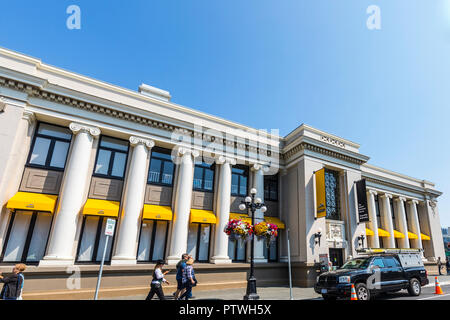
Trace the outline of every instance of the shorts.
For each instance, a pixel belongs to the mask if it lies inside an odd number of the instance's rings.
[[[180,290],[184,288],[183,284],[182,279],[177,279],[177,289]]]

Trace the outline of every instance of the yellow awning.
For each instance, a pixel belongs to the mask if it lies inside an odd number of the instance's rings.
[[[119,214],[119,210],[120,202],[104,200],[94,199],[88,199],[86,203],[83,208],[83,214],[86,215],[104,216],[111,217],[115,217],[117,218]]]
[[[229,216],[229,220],[236,219],[244,220],[245,221],[251,224],[251,217],[250,217],[246,214],[230,213]]]
[[[152,205],[146,204],[144,205],[143,214],[143,220],[148,220],[146,219],[155,220],[164,220],[171,221],[173,215],[172,210],[170,206],[166,206]]]
[[[285,229],[285,224],[279,218],[275,217],[264,217],[264,218],[267,223],[271,223],[277,225],[279,229]]]
[[[216,217],[212,211],[196,209],[191,209],[190,222],[191,223],[198,223],[215,224],[216,222]]]
[[[418,239],[418,237],[415,233],[409,232],[408,233],[408,238],[411,239]]]
[[[421,240],[431,240],[431,238],[430,237],[426,235],[421,233]]]
[[[7,206],[8,209],[23,210],[44,211],[54,213],[55,206],[57,199],[57,195],[51,195],[34,193],[24,192],[18,192],[8,201]]]
[[[390,233],[380,228],[378,228],[378,233],[379,237],[390,237]]]
[[[394,230],[394,238],[405,238],[405,235],[402,233],[396,230]]]
[[[370,229],[366,228],[366,235],[369,236],[374,236],[374,232]]]

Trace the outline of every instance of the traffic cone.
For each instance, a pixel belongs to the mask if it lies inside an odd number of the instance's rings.
[[[440,286],[438,279],[438,277],[435,277],[435,294],[441,295],[444,294]]]
[[[358,300],[358,297],[357,299],[355,288],[353,283],[351,286],[351,299],[349,300]]]

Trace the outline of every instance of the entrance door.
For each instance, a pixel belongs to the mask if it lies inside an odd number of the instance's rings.
[[[329,250],[329,256],[330,260],[332,263],[333,267],[341,267],[343,264],[343,249],[339,249],[331,248]]]

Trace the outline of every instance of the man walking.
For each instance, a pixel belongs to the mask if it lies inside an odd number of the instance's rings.
[[[438,257],[437,263],[439,274],[440,275],[442,275],[441,270],[442,266],[441,257]]]
[[[181,260],[177,263],[176,268],[177,271],[176,276],[177,284],[177,288],[176,292],[172,295],[174,295],[174,299],[177,300],[182,290],[183,291],[183,281],[182,283],[183,275],[184,271],[186,267],[186,262],[188,261],[190,257],[188,253],[184,253],[182,256]]]

